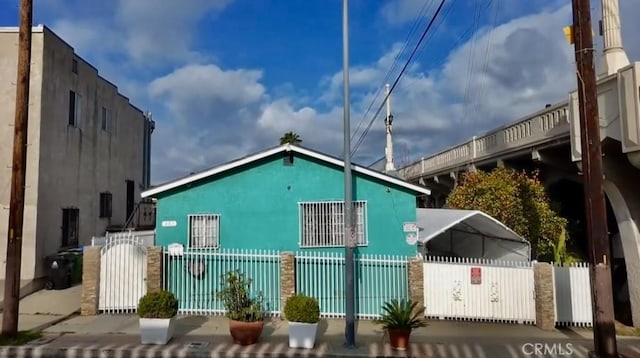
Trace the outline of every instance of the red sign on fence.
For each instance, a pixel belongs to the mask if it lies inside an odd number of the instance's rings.
[[[472,267],[471,270],[471,284],[481,284],[481,268],[479,267]]]

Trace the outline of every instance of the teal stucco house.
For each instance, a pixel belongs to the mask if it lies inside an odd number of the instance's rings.
[[[281,251],[296,251],[315,250],[343,252],[344,164],[342,160],[303,147],[285,144],[144,191],[141,196],[157,199],[156,244],[165,247],[175,243],[182,244],[185,249],[207,248],[276,250]],[[407,244],[402,223],[416,221],[416,197],[431,194],[427,189],[361,166],[353,165],[353,197],[357,230],[358,252],[365,254],[416,255],[416,246]]]

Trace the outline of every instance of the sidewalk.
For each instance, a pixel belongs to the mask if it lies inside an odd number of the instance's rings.
[[[40,290],[25,297],[20,300],[19,309],[19,325],[18,330],[22,331],[31,330],[38,331],[68,319],[80,310],[80,300],[82,287],[79,284],[70,288],[62,290]],[[0,324],[2,321],[2,317],[0,317]]]
[[[277,318],[266,323],[260,343],[245,347],[232,344],[228,331],[227,319],[220,317],[178,317],[176,334],[167,346],[143,346],[139,344],[138,318],[134,316],[94,316],[90,317],[76,317],[46,329],[43,338],[26,346],[18,347],[0,347],[0,357],[94,357],[98,358],[123,357],[348,357],[475,357],[483,358],[502,357],[531,357],[536,343],[558,356],[586,357],[591,345],[591,332],[587,330],[573,330],[545,332],[533,326],[442,321],[430,321],[429,326],[413,331],[411,348],[406,352],[392,351],[380,328],[369,321],[359,321],[357,326],[356,349],[344,348],[344,320],[323,320],[319,326],[315,348],[311,350],[288,348],[288,323]],[[620,352],[629,357],[640,357],[640,339],[619,338]],[[539,355],[549,357],[555,355]]]

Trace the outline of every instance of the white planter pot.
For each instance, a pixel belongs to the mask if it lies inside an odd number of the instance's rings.
[[[318,324],[316,323],[311,324],[307,323],[289,322],[289,347],[294,348],[306,348],[310,349],[314,347],[315,343],[317,328]]]
[[[168,319],[142,318],[139,319],[140,327],[141,344],[157,344],[162,345],[167,344],[172,337],[174,332],[175,321],[175,317]]]

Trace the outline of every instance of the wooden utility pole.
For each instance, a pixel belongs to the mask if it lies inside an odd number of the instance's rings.
[[[20,11],[17,78],[16,87],[16,97],[12,168],[10,202],[7,241],[4,301],[2,325],[2,336],[15,337],[18,332],[19,302],[20,281],[23,223],[25,188],[29,97],[32,30],[32,0],[21,0]]]
[[[594,325],[594,339],[595,357],[618,357],[615,330],[611,275],[611,261],[603,183],[602,155],[597,97],[597,90],[594,60],[594,50],[589,0],[572,0],[573,10],[573,37],[575,45],[575,56],[577,68],[577,87],[579,102],[580,133],[582,152],[582,167],[584,186],[587,232],[591,267],[591,285]]]

